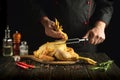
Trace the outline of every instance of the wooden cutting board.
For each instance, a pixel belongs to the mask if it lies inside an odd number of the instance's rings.
[[[41,63],[46,64],[59,64],[63,65],[68,64],[74,64],[79,61],[44,61],[38,58],[37,58],[33,55],[25,55],[23,56],[19,56],[22,58],[28,58]]]

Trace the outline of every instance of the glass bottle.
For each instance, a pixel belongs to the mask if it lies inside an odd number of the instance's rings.
[[[5,30],[5,37],[3,39],[3,56],[12,56],[13,54],[13,45],[12,38],[10,36],[10,30],[8,24],[7,27]]]
[[[13,54],[15,55],[19,55],[20,53],[20,48],[19,50],[21,39],[21,32],[20,34],[17,30],[13,35]]]
[[[22,41],[20,47],[20,55],[28,55],[28,46],[26,41]]]

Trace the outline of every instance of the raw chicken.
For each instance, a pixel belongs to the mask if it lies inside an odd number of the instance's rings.
[[[34,52],[34,56],[44,61],[52,61],[56,60],[69,61],[83,60],[88,62],[90,64],[94,64],[92,65],[96,64],[96,61],[93,60],[89,58],[79,56],[73,49],[73,48],[65,46],[67,45],[65,44],[59,44],[64,42],[63,41],[59,41],[61,40],[53,42],[48,42],[39,47],[39,49],[35,51]]]
[[[52,61],[56,60],[65,61],[70,61],[83,60],[89,63],[90,64],[94,64],[92,65],[96,64],[96,61],[93,60],[89,58],[79,56],[74,50],[73,48],[69,47],[67,47],[67,45],[65,43],[68,38],[67,34],[63,32],[62,33],[62,28],[63,27],[59,26],[59,23],[56,18],[55,22],[56,26],[56,31],[60,31],[64,36],[65,38],[61,40],[59,40],[52,42],[48,42],[40,46],[38,50],[34,51],[34,56],[44,61]]]

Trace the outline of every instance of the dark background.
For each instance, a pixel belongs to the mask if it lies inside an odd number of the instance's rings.
[[[0,4],[0,48],[1,52],[2,52],[2,44],[2,40],[4,36],[4,30],[7,25],[9,25],[11,30],[11,36],[12,38],[12,34],[16,32],[14,31],[18,31],[20,32],[22,36],[21,40],[23,41],[24,40],[28,42],[29,48],[29,52],[32,53],[32,51],[37,50],[40,45],[44,43],[44,38],[45,40],[44,33],[44,29],[39,23],[37,20],[38,12],[38,10],[33,8],[32,1],[30,0],[0,0],[1,1]],[[120,55],[120,44],[119,46],[120,41],[119,36],[120,32],[118,28],[120,27],[119,22],[120,24],[120,19],[119,21],[120,15],[120,0],[114,0],[114,13],[110,23],[107,29],[106,30],[106,38],[105,42],[99,45],[98,47],[98,51],[100,52],[104,52],[110,56],[116,63],[116,64],[120,66],[120,61],[119,63],[120,58],[119,53]],[[2,53],[1,54],[0,55],[2,55]]]

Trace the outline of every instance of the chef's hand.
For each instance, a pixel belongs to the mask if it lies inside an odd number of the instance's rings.
[[[95,26],[95,27],[89,30],[83,38],[88,38],[90,43],[95,45],[98,44],[102,43],[105,39],[105,28],[106,24],[104,22],[100,21],[98,21]]]
[[[56,31],[55,28],[55,22],[50,20],[49,18],[45,16],[45,18],[44,16],[41,20],[41,24],[44,26],[45,30],[45,34],[50,37],[57,38],[64,38],[63,33],[62,35],[60,31]]]

